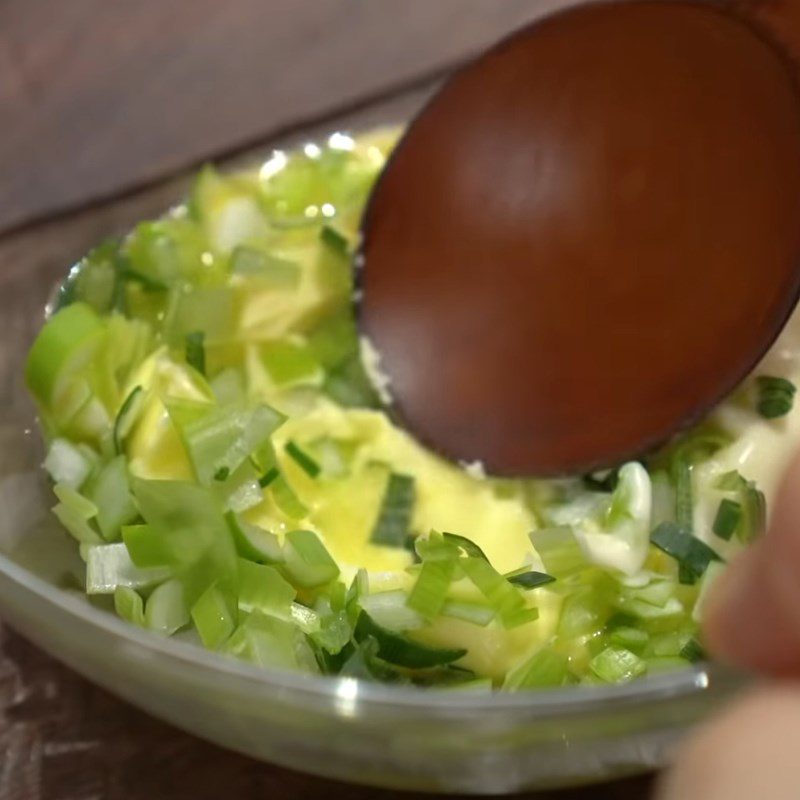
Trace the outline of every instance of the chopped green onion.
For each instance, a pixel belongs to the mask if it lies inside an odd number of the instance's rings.
[[[232,537],[223,515],[219,501],[215,494],[196,484],[176,481],[133,479],[132,484],[133,492],[144,520],[152,528],[154,537],[160,537],[172,564],[183,569],[204,564],[208,574],[197,576],[202,585],[195,587],[187,583],[185,587],[190,595],[193,588],[198,588],[198,596],[214,579],[235,573],[236,565],[236,552]]]
[[[454,561],[443,561],[424,561],[414,586],[408,597],[407,606],[429,620],[434,619],[441,611],[454,575],[456,565]]]
[[[136,589],[152,585],[168,578],[171,570],[159,567],[143,569],[136,566],[129,555],[126,547],[123,543],[107,544],[88,547],[86,567],[86,594],[112,594],[120,586]]]
[[[205,344],[225,341],[236,327],[236,318],[238,297],[234,286],[196,286],[189,291],[182,287],[176,286],[170,290],[165,320],[162,324],[162,334],[164,339],[175,348],[181,346],[186,347],[188,337],[195,337],[195,341],[202,345],[197,351],[198,357],[201,351],[205,362]],[[196,370],[198,365],[186,359]],[[198,337],[201,332],[204,338]]]
[[[755,539],[766,527],[766,502],[765,495],[750,482],[745,492],[743,508],[743,524],[738,528],[739,540],[746,544]]]
[[[303,635],[294,623],[256,612],[249,615],[245,621],[237,628],[225,644],[224,651],[252,662],[262,667],[295,670],[302,668],[313,671],[313,656],[308,660],[304,659],[301,667],[300,656],[307,647],[303,641]]]
[[[167,405],[170,416],[184,443],[198,479],[205,486],[211,485],[226,468],[229,475],[236,471],[243,463],[268,442],[271,435],[285,420],[285,416],[266,404],[239,403],[224,407],[202,402],[182,400],[171,400]]]
[[[285,260],[244,245],[238,245],[231,254],[231,268],[234,273],[256,279],[261,283],[278,288],[296,288],[300,282],[301,273],[298,264],[291,261]]]
[[[122,539],[134,564],[140,568],[145,568],[169,566],[173,564],[173,559],[163,537],[150,526],[145,524],[123,526],[121,530]]]
[[[339,568],[316,533],[308,530],[296,530],[287,533],[284,545],[285,567],[287,572],[296,584],[305,588],[312,588],[324,585],[335,579],[339,574]]]
[[[382,627],[372,620],[366,612],[362,611],[359,616],[353,634],[355,641],[360,643],[371,637],[377,642],[377,656],[388,663],[411,669],[426,669],[454,662],[466,655],[467,651],[463,649],[446,649],[434,648],[419,644]]]
[[[392,547],[403,548],[408,534],[413,515],[416,497],[415,480],[412,476],[392,472],[389,474],[379,513],[370,537],[371,543]]]
[[[216,584],[212,584],[197,600],[191,608],[191,617],[203,643],[208,649],[218,649],[231,635],[236,625],[236,614],[232,598]]]
[[[259,479],[259,485],[263,488],[267,488],[279,477],[280,473],[277,467],[270,467]]]
[[[440,612],[441,617],[448,617],[461,620],[479,626],[484,627],[490,623],[496,616],[494,609],[486,605],[476,603],[451,600],[447,600],[443,605]]]
[[[481,558],[487,562],[489,560],[482,549],[473,541],[468,538],[461,535],[447,532],[442,532],[443,541],[454,544],[468,556],[473,557]]]
[[[294,491],[284,476],[280,474],[266,484],[270,487],[271,495],[278,508],[289,518],[295,520],[300,520],[307,516],[309,510]],[[266,475],[261,479],[263,480],[267,477]]]
[[[114,591],[114,608],[118,616],[130,623],[143,628],[145,623],[144,604],[141,596],[134,590],[128,587],[120,586]]]
[[[420,561],[453,561],[461,558],[465,550],[451,539],[445,539],[444,535],[432,529],[426,537],[415,537],[412,542],[415,553]]]
[[[613,628],[609,634],[609,639],[612,645],[620,647],[639,654],[647,645],[649,638],[647,632],[639,628],[628,626],[619,626]]]
[[[292,585],[286,581],[274,567],[259,564],[240,558],[238,573],[238,605],[241,610],[251,612],[255,610],[283,618],[288,618],[290,614],[290,609],[296,595],[296,591]]]
[[[742,517],[741,522],[735,530],[738,539],[743,543],[748,543],[757,537],[766,528],[766,502],[764,494],[759,490],[753,481],[748,481],[735,470],[723,474],[716,483],[716,488],[728,492],[735,492],[742,511]]]
[[[88,520],[97,517],[99,510],[97,505],[92,499],[88,498],[66,484],[56,483],[53,488],[54,493],[59,500],[63,505],[68,507],[83,519]]]
[[[379,643],[372,637],[366,637],[365,639],[344,649],[337,661],[341,660],[341,656],[347,656],[338,671],[339,676],[363,680],[372,680],[396,683],[402,680],[397,670],[392,666],[378,657]]]
[[[216,400],[221,406],[234,405],[243,401],[246,395],[243,375],[238,369],[231,367],[222,370],[209,381],[209,385]]]
[[[350,643],[352,631],[346,614],[343,610],[323,615],[320,620],[320,629],[316,632],[311,634],[312,640],[325,652],[325,656],[335,656],[342,652]]]
[[[316,478],[320,473],[321,469],[318,463],[294,442],[290,440],[286,444],[284,449],[287,453],[309,477]]]
[[[549,648],[543,648],[521,664],[509,672],[503,685],[504,689],[513,690],[527,688],[536,688],[557,687],[563,685],[568,676],[568,661],[567,657]]]
[[[382,408],[382,402],[371,380],[367,374],[358,350],[346,358],[334,368],[328,371],[324,384],[324,392],[343,407],[370,408]]]
[[[730,539],[741,523],[743,515],[741,503],[725,498],[720,503],[713,524],[713,531],[717,536],[726,541]]]
[[[342,255],[348,255],[350,246],[347,238],[339,231],[330,225],[324,224],[320,230],[320,237],[321,241],[335,252]]]
[[[225,516],[233,536],[236,548],[240,556],[253,562],[270,564],[283,562],[283,552],[278,539],[276,535],[262,528],[245,522],[229,511]]]
[[[58,400],[54,395],[66,376],[88,363],[100,344],[106,328],[104,322],[89,305],[77,302],[62,309],[50,317],[39,333],[29,352],[25,370],[25,378],[28,386],[38,401],[46,408]]]
[[[505,576],[510,583],[523,589],[528,590],[536,588],[556,581],[556,578],[546,573],[531,570],[510,574]]]
[[[202,375],[206,376],[205,336],[204,331],[193,331],[185,335],[185,353],[186,363]]]
[[[756,383],[758,393],[757,410],[760,415],[768,420],[784,416],[790,412],[793,406],[796,390],[795,384],[784,378],[768,376],[757,376]]]
[[[149,597],[145,605],[145,627],[163,635],[169,636],[190,622],[190,614],[184,598],[184,587],[178,579],[171,579],[158,586]]]
[[[82,450],[65,439],[56,438],[52,441],[48,450],[43,466],[54,482],[67,485],[76,490],[80,489],[85,482],[92,469],[92,462]]]
[[[693,514],[693,494],[691,464],[687,458],[678,454],[672,462],[672,477],[675,487],[675,519],[678,525],[691,533],[694,527]]]
[[[487,600],[500,619],[504,627],[508,629],[535,619],[538,612],[533,608],[529,608],[522,593],[505,578],[501,575],[486,561],[480,558],[470,557],[459,560],[459,565],[469,579]]]
[[[294,602],[290,605],[289,612],[289,618],[297,627],[301,632],[309,636],[320,632],[321,628],[320,616],[312,609],[298,602]]]
[[[123,441],[131,431],[136,420],[141,410],[144,393],[141,386],[136,386],[127,396],[120,407],[114,422],[113,433],[113,440],[116,454],[121,454],[123,451]]]
[[[398,590],[365,595],[359,598],[360,607],[378,624],[392,631],[400,632],[422,628],[426,624],[423,616],[407,604],[408,594],[404,591]]]
[[[674,581],[658,577],[648,581],[645,585],[629,586],[623,586],[619,592],[622,597],[641,600],[656,606],[664,607],[675,594],[677,588]]]
[[[324,372],[322,367],[307,344],[289,340],[278,340],[264,343],[260,346],[261,359],[269,376],[276,386],[283,388],[302,384],[318,386],[324,381]]]
[[[99,533],[90,525],[85,517],[73,507],[62,502],[60,502],[51,510],[62,525],[80,544],[95,545],[102,543],[102,539]]]
[[[133,268],[127,260],[123,260],[122,264],[118,271],[119,276],[125,281],[137,283],[147,292],[164,292],[168,290],[167,284]]]
[[[647,669],[646,662],[627,649],[618,647],[607,647],[592,659],[589,665],[592,672],[601,680],[608,683],[617,683],[626,682],[645,673]]]
[[[604,628],[609,608],[609,600],[606,587],[602,584],[583,586],[566,597],[562,605],[557,630],[559,638],[570,639],[598,634]]]
[[[720,556],[709,546],[675,523],[666,522],[659,525],[652,533],[650,539],[654,545],[672,557],[681,565],[687,573],[695,578],[701,577],[712,561],[721,561]]]
[[[695,638],[690,638],[682,648],[679,653],[680,657],[685,659],[692,663],[696,663],[705,659],[705,653],[700,643]]]
[[[530,535],[531,540],[548,573],[558,578],[568,576],[589,566],[589,562],[572,528],[568,526],[561,526],[535,530]]]
[[[85,489],[87,495],[98,507],[97,523],[101,533],[106,540],[111,541],[118,539],[121,527],[134,521],[139,516],[130,491],[127,461],[124,455],[118,455],[105,464],[101,470],[89,480]]]

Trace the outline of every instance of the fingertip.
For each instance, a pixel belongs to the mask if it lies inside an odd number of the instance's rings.
[[[800,457],[788,469],[776,498],[769,531],[747,551],[738,555],[711,589],[704,613],[704,634],[706,646],[717,659],[744,667],[779,675],[800,672],[800,581],[797,577],[800,570]]]
[[[661,780],[655,800],[733,800],[737,798],[763,797],[772,800],[795,800],[799,796],[796,763],[796,742],[800,734],[800,688],[792,684],[783,684],[754,691],[706,725],[680,749],[674,766]]]

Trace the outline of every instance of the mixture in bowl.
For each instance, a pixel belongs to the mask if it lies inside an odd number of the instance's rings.
[[[219,652],[267,667],[439,687],[510,690],[625,681],[656,671],[677,668],[702,658],[697,626],[708,587],[734,552],[764,530],[767,501],[800,435],[800,417],[792,405],[800,366],[800,318],[794,317],[757,371],[701,424],[643,459],[604,472],[556,480],[494,479],[474,465],[454,465],[425,448],[392,421],[391,402],[371,347],[359,338],[353,311],[353,258],[362,208],[398,133],[380,131],[354,139],[341,133],[289,155],[278,151],[257,171],[223,176],[208,167],[198,175],[188,203],[161,220],[142,223],[122,241],[102,244],[73,269],[30,353],[26,374],[48,446],[45,468],[54,482],[55,515],[76,541],[86,565],[86,594],[111,596],[120,617],[165,636],[179,633]]]

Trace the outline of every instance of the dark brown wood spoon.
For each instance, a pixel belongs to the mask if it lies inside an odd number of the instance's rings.
[[[420,439],[453,460],[482,461],[491,474],[540,476],[588,471],[638,456],[698,419],[741,381],[773,342],[796,303],[800,286],[800,99],[794,71],[780,49],[750,23],[711,4],[670,0],[627,1],[585,4],[551,15],[512,35],[450,79],[406,131],[373,192],[363,223],[359,312],[362,329],[381,356],[398,419]]]

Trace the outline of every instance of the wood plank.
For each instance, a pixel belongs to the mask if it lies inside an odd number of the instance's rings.
[[[83,679],[6,629],[0,639],[0,747],[3,753],[3,767],[0,776],[0,800],[217,800],[229,797],[239,800],[291,800],[327,798],[334,800],[430,800],[431,795],[395,792],[334,782],[264,764],[224,750],[183,733],[127,705]],[[642,777],[586,788],[529,795],[530,800],[644,800],[650,793],[652,778]]]
[[[0,7],[0,231],[46,214],[155,180],[205,158],[280,131],[300,120],[312,119],[446,69],[560,0],[229,0],[139,0],[133,3],[116,0],[6,0]]]

